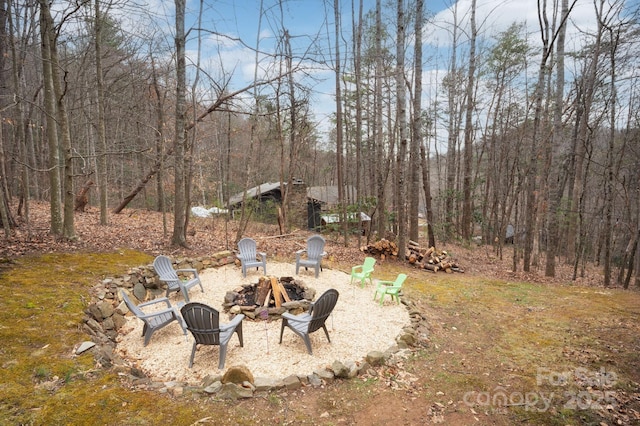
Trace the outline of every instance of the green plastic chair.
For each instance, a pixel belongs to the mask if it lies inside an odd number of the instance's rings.
[[[407,277],[407,274],[399,274],[395,281],[377,281],[377,287],[374,294],[374,302],[379,294],[380,296],[380,304],[382,307],[385,294],[386,295],[390,295],[392,302],[394,297],[398,304],[400,303],[399,297],[399,293],[403,284]]]
[[[351,276],[351,284],[353,284],[354,280],[359,280],[361,284],[361,287],[364,287],[366,279],[369,279],[370,283],[373,284],[371,274],[373,273],[376,259],[372,257],[366,257],[362,265],[359,265],[352,267]]]

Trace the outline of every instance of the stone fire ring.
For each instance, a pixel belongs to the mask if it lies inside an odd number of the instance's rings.
[[[227,350],[225,370],[240,366],[247,369],[254,379],[253,385],[257,391],[267,382],[272,387],[281,387],[285,383],[321,383],[331,377],[354,377],[375,362],[382,362],[393,353],[401,352],[415,341],[415,318],[411,318],[407,306],[386,300],[382,306],[373,299],[374,287],[368,285],[362,288],[357,284],[351,285],[349,274],[326,266],[317,280],[312,270],[301,270],[296,277],[294,265],[285,263],[267,263],[268,275],[280,277],[293,276],[315,289],[318,296],[331,287],[340,293],[336,307],[326,323],[331,340],[330,344],[321,330],[310,335],[314,355],[308,354],[302,339],[289,330],[284,330],[283,341],[279,343],[281,320],[243,321],[244,347],[240,347],[237,337],[233,336]],[[184,337],[177,323],[155,332],[148,346],[143,347],[142,322],[128,315],[127,324],[120,329],[116,351],[155,381],[206,386],[218,383],[225,371],[217,369],[219,347],[200,346],[196,353],[193,368],[188,367],[193,340],[190,335]],[[221,323],[230,319],[222,307],[226,293],[244,284],[255,283],[263,274],[254,270],[248,271],[246,278],[242,276],[240,267],[232,264],[203,270],[200,274],[204,292],[195,286],[190,292],[191,301],[206,303],[221,312]],[[175,293],[170,297],[173,304],[184,301]],[[380,356],[377,361],[370,357],[373,353]]]

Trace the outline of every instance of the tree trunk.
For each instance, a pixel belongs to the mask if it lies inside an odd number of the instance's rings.
[[[416,5],[414,53],[414,84],[413,107],[412,127],[410,149],[410,178],[412,190],[409,197],[409,239],[413,241],[419,241],[419,208],[420,192],[416,189],[420,187],[420,179],[419,170],[421,162],[421,153],[423,132],[422,107],[421,101],[422,95],[422,34],[424,7],[424,0],[416,0]],[[430,182],[428,181],[422,183],[425,190],[425,203],[427,195],[430,197]],[[428,180],[428,169],[426,175]],[[429,200],[429,205],[428,209],[431,208]],[[423,173],[426,173],[423,167]]]
[[[185,126],[186,120],[186,68],[185,45],[186,41],[185,28],[185,6],[186,0],[175,0],[176,14],[176,33],[175,37],[176,55],[176,111],[174,143],[174,181],[175,191],[174,214],[174,222],[172,240],[173,245],[186,247],[185,211],[187,202],[185,198],[185,156],[186,134]]]
[[[51,226],[51,233],[56,236],[62,235],[63,229],[63,225],[61,207],[61,184],[59,170],[59,157],[58,134],[56,119],[56,104],[53,86],[53,79],[51,55],[51,44],[54,40],[52,34],[55,34],[49,8],[49,4],[47,0],[39,0],[40,8],[40,20],[41,40],[42,46],[41,50],[42,58],[45,113],[46,119],[46,131],[48,143],[49,157],[50,210]]]
[[[102,17],[100,7],[100,0],[95,0],[95,32],[96,80],[98,99],[98,115],[97,119],[98,153],[97,169],[99,200],[100,208],[100,225],[108,225],[108,209],[107,157],[107,149],[105,119],[105,107],[104,82],[102,64]]]
[[[444,214],[445,239],[451,238],[454,230],[453,225],[456,215],[456,206],[454,202],[456,195],[457,145],[457,136],[459,128],[455,119],[457,115],[456,101],[457,97],[457,85],[455,84],[457,77],[457,56],[458,26],[457,15],[458,1],[453,7],[453,19],[454,19],[452,31],[451,61],[448,74],[450,80],[447,86],[449,125],[448,126],[447,152],[446,159],[446,174]]]
[[[16,131],[17,143],[19,150],[19,157],[23,163],[20,165],[21,185],[21,198],[24,208],[24,217],[27,233],[27,239],[31,239],[30,212],[30,175],[28,165],[29,165],[26,137],[26,129],[24,111],[22,102],[15,102],[16,112]],[[12,65],[12,80],[14,87],[14,93],[17,99],[24,99],[23,87],[20,81],[20,73],[19,64],[24,63],[23,58],[18,55],[16,51],[16,39],[12,37],[8,40],[11,53]],[[7,17],[9,28],[9,33],[14,34],[14,26],[12,12],[12,2],[6,2],[7,10]],[[3,224],[11,221],[11,216],[9,207],[7,204],[7,222],[4,222],[5,219],[3,214]],[[5,235],[8,236],[8,226],[3,225],[5,228]]]
[[[375,99],[374,118],[375,128],[374,132],[376,159],[377,166],[375,170],[377,202],[376,207],[376,211],[378,218],[377,230],[378,234],[378,238],[384,238],[386,231],[386,219],[385,185],[386,181],[385,171],[382,165],[385,163],[384,154],[383,115],[383,100],[382,88],[384,72],[382,58],[382,39],[381,0],[376,0],[376,10],[375,49],[376,53],[375,78]]]
[[[564,127],[562,121],[564,90],[565,87],[564,82],[565,65],[564,60],[565,48],[566,20],[569,12],[568,7],[568,0],[562,0],[561,23],[558,34],[556,50],[557,54],[555,99],[551,147],[562,145],[565,138],[564,133]],[[545,275],[549,277],[555,276],[555,260],[559,244],[559,223],[560,205],[564,188],[564,184],[560,183],[561,176],[566,176],[565,170],[557,170],[555,182],[551,182],[549,193],[550,197],[548,211],[548,242],[546,255]]]
[[[339,0],[334,0],[335,39],[335,80],[336,102],[336,162],[338,195],[338,202],[340,206],[340,216],[341,228],[344,240],[344,245],[348,246],[348,223],[346,209],[346,198],[344,193],[343,156],[343,119],[342,115],[341,68],[340,46],[341,36],[341,31],[340,4]]]
[[[616,176],[616,172],[614,164],[615,148],[616,122],[616,105],[617,101],[616,82],[616,55],[620,38],[619,28],[614,28],[609,25],[604,25],[609,32],[610,50],[610,88],[609,113],[609,125],[608,146],[606,158],[606,179],[604,183],[605,193],[604,253],[604,286],[607,287],[611,284],[612,242],[614,199],[614,189]]]
[[[535,106],[532,133],[529,154],[529,163],[527,167],[526,180],[525,224],[526,222],[523,267],[524,272],[529,272],[531,268],[532,258],[534,251],[534,241],[538,239],[536,235],[538,231],[537,222],[539,177],[539,166],[538,162],[541,157],[540,128],[542,121],[543,108],[542,107],[545,90],[546,65],[551,51],[549,44],[549,25],[544,7],[538,4],[538,13],[544,18],[540,20],[541,30],[541,36],[543,43],[537,81],[536,83],[533,102]]]
[[[396,85],[397,107],[397,115],[399,135],[398,163],[398,175],[397,179],[398,185],[398,203],[397,207],[398,227],[398,237],[399,259],[404,260],[406,255],[407,223],[406,210],[407,192],[405,178],[406,174],[405,167],[407,152],[408,136],[406,102],[406,89],[404,71],[405,22],[404,5],[404,0],[397,0],[397,27],[396,50]]]
[[[61,140],[61,148],[63,155],[63,162],[62,166],[63,174],[63,214],[62,235],[67,239],[72,240],[76,238],[74,224],[74,209],[75,195],[73,189],[73,166],[72,162],[73,158],[71,137],[68,118],[64,96],[66,92],[66,87],[64,91],[61,85],[64,80],[66,86],[66,81],[61,78],[59,74],[60,67],[58,59],[57,44],[57,36],[53,27],[53,23],[48,6],[44,7],[41,0],[41,13],[45,14],[47,33],[49,40],[48,49],[49,47],[48,58],[50,62],[51,80],[51,86],[55,102],[55,117],[57,121],[59,135]]]
[[[464,144],[463,188],[463,207],[461,224],[462,238],[468,242],[471,238],[473,230],[472,209],[472,167],[473,151],[474,129],[473,127],[474,95],[476,59],[475,55],[477,31],[475,19],[476,9],[476,0],[472,0],[471,5],[471,14],[470,18],[471,32],[468,75],[467,76],[465,121]]]
[[[363,18],[363,0],[360,0],[359,3],[357,24],[352,25],[356,30],[354,41],[354,63],[355,85],[355,123],[356,169],[355,167],[356,179],[357,209],[359,224],[359,229],[362,229],[363,224],[361,220],[360,212],[362,208],[361,203],[364,198],[362,180],[363,161],[362,148],[363,142],[362,138],[363,118],[362,93],[362,60],[361,62],[362,52]],[[362,246],[361,240],[362,236],[360,232],[358,234],[358,247]],[[369,234],[367,231],[367,238]]]
[[[155,147],[157,170],[153,173],[156,173],[157,211],[162,213],[163,221],[163,234],[166,238],[167,230],[163,176],[164,160],[166,159],[163,153],[164,149],[164,93],[161,92],[157,76],[157,71],[154,59],[152,55],[151,59],[152,75],[152,84],[155,96],[156,133],[156,142]],[[148,175],[148,180],[154,175]]]

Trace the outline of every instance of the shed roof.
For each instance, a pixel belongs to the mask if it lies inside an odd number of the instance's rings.
[[[254,187],[247,190],[247,198],[249,199],[254,198],[260,195],[263,195],[270,192],[280,188],[280,182],[267,182]],[[234,205],[242,202],[243,198],[243,192],[233,195],[229,200],[229,205]]]
[[[338,186],[316,186],[307,188],[307,197],[314,200],[331,205],[338,203]],[[346,192],[350,195],[352,199],[356,199],[356,194],[354,186],[346,186]]]

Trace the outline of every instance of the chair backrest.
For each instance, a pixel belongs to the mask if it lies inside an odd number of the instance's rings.
[[[191,332],[197,344],[210,345],[220,345],[219,312],[215,309],[205,304],[196,302],[191,302],[184,305],[181,309],[181,313],[189,331]]]
[[[257,255],[257,245],[254,239],[248,238],[242,238],[238,243],[239,254],[242,259],[247,260],[255,260]]]
[[[373,272],[376,261],[376,259],[372,257],[366,257],[364,260],[362,269],[363,273],[368,273]]]
[[[128,308],[132,313],[138,317],[144,316],[144,312],[135,304],[131,301],[127,294],[123,291],[120,291],[121,295],[124,301]]]
[[[396,287],[401,287],[406,279],[407,277],[407,275],[403,273],[399,274],[394,282],[393,286]]]
[[[325,240],[322,236],[318,235],[312,235],[307,240],[307,256],[309,260],[320,260],[324,251]]]
[[[174,269],[171,260],[167,257],[163,255],[160,255],[155,258],[153,263],[154,269],[159,276],[161,280],[166,281],[176,281],[179,279],[177,273]]]
[[[312,318],[309,324],[308,333],[312,333],[323,326],[327,318],[332,312],[336,305],[339,294],[337,290],[333,289],[328,289],[313,303],[311,312]]]

